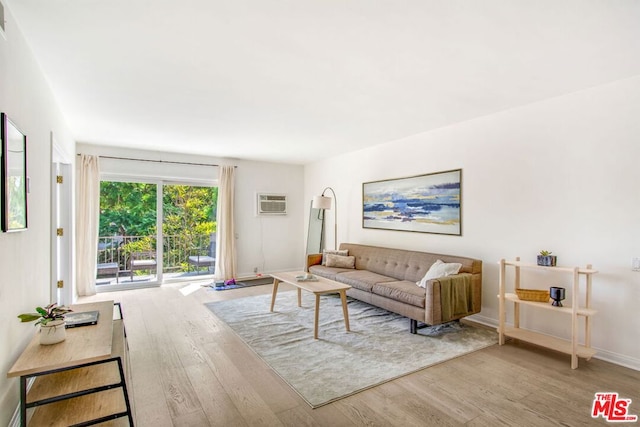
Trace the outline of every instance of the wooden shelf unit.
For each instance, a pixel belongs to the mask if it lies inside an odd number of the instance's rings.
[[[591,332],[591,317],[597,313],[591,306],[592,275],[597,273],[590,264],[586,268],[572,267],[554,267],[540,266],[530,263],[523,263],[517,257],[515,261],[507,261],[503,259],[499,262],[500,266],[499,293],[499,325],[498,329],[500,345],[504,345],[506,337],[510,337],[571,355],[571,368],[575,370],[578,366],[578,357],[584,358],[588,360],[597,352],[591,348],[590,338]],[[570,306],[557,307],[548,302],[539,302],[520,300],[516,294],[506,292],[506,273],[507,267],[514,267],[514,289],[521,289],[521,269],[544,270],[572,276],[572,280]],[[537,309],[554,311],[568,316],[571,326],[571,339],[567,340],[528,330],[520,327],[520,306],[528,306]],[[506,324],[506,302],[514,302],[514,318],[512,327]],[[578,343],[578,317],[584,318],[584,343]],[[583,292],[580,291],[580,278],[585,280],[585,288]],[[580,295],[584,295],[584,305],[580,305]],[[526,289],[532,289],[540,288],[540,286],[527,286]]]
[[[72,309],[77,312],[99,310],[100,314],[97,325],[79,327],[67,329],[67,339],[61,343],[49,346],[40,345],[37,333],[33,339],[8,373],[8,377],[20,376],[20,413],[22,426],[33,425],[63,426],[76,425],[89,425],[110,421],[108,425],[135,425],[128,392],[130,373],[127,343],[121,309],[119,319],[113,320],[113,301],[95,303],[74,305]],[[26,382],[33,378],[30,388]]]

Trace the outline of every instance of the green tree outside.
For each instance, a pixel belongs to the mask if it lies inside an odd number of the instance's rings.
[[[102,181],[100,191],[100,215],[99,236],[110,236],[125,233],[130,236],[142,236],[155,234],[156,226],[156,200],[157,186],[154,184],[123,182]]]
[[[167,236],[179,236],[179,245],[165,246],[165,259],[176,260],[180,263],[180,270],[184,271],[188,269],[186,257],[197,254],[204,255],[209,255],[211,250],[211,235],[216,232],[217,187],[198,187],[186,185],[166,185],[163,192],[163,207],[164,211],[163,234]]]

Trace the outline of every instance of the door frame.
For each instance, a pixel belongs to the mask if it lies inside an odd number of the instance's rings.
[[[74,303],[73,262],[73,229],[72,225],[73,215],[72,183],[73,179],[72,168],[72,160],[60,147],[54,137],[52,131],[51,136],[51,244],[51,253],[50,292],[51,300],[61,305],[68,305]],[[57,228],[63,229],[62,237],[57,235]],[[58,281],[62,281],[64,285],[58,289]],[[58,183],[58,176],[62,176],[62,182]]]

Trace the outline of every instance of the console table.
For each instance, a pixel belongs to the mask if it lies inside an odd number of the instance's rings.
[[[6,375],[10,377],[20,377],[20,411],[21,425],[46,425],[50,426],[91,425],[115,419],[118,424],[134,426],[133,413],[128,394],[129,370],[128,350],[120,305],[115,303],[119,310],[119,319],[113,320],[114,301],[71,305],[73,311],[80,312],[99,310],[100,314],[96,325],[66,329],[66,341],[53,345],[40,345],[37,333]],[[32,384],[27,386],[32,378]]]

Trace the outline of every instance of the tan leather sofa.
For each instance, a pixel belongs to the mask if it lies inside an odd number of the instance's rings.
[[[348,250],[348,256],[355,256],[355,268],[341,268],[322,265],[322,254],[311,254],[307,256],[307,269],[310,273],[353,286],[347,292],[348,296],[410,318],[410,331],[415,334],[418,328],[427,325],[434,325],[458,319],[481,311],[482,273],[482,261],[464,257],[347,243],[341,243],[340,250]],[[461,263],[462,266],[458,274],[427,281],[425,289],[415,284],[425,276],[431,265],[439,259],[446,263]],[[460,309],[460,303],[456,309],[443,307],[443,302],[463,298],[464,309]],[[463,278],[466,286],[458,287]]]

